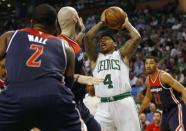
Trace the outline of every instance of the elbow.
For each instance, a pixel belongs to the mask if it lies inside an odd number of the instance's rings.
[[[135,37],[134,38],[135,43],[140,44],[142,40],[142,39],[140,35],[138,35]]]
[[[134,39],[137,43],[140,43],[142,39],[140,34],[139,34],[135,36]]]

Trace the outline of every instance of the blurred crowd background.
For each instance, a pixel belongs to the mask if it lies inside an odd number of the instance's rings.
[[[136,54],[132,59],[130,65],[131,70],[130,75],[132,90],[132,94],[138,106],[140,105],[142,100],[144,97],[145,87],[144,82],[145,84],[146,75],[144,71],[144,60],[145,56],[150,54],[158,57],[159,64],[159,68],[164,70],[170,73],[181,83],[186,86],[186,4],[185,0],[0,0],[0,35],[6,31],[10,30],[14,30],[28,26],[30,26],[30,19],[32,10],[35,5],[42,3],[47,3],[52,5],[58,10],[63,6],[72,6],[78,10],[80,16],[84,19],[83,20],[87,31],[95,24],[100,20],[100,15],[103,10],[108,7],[114,5],[119,6],[124,9],[127,13],[130,21],[139,31],[142,37],[142,42],[138,48]],[[160,122],[160,118],[156,111],[159,111],[154,103],[151,103],[146,111],[140,115],[141,122],[144,130],[146,129],[146,126],[153,122],[158,123]],[[128,37],[128,33],[125,31],[119,31],[116,35],[118,42],[118,46],[120,46],[126,41]],[[86,59],[85,65],[87,70],[89,74],[91,74],[89,61]]]

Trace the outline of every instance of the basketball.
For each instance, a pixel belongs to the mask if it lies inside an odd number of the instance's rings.
[[[127,16],[127,13],[121,9],[122,8],[115,6],[111,6],[113,7],[108,8],[103,11],[102,16],[105,15],[105,24],[109,27],[113,29],[118,29],[118,30],[122,28],[122,26],[124,23]]]

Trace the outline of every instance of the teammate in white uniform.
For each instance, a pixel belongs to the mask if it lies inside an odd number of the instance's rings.
[[[140,131],[140,125],[138,115],[136,108],[135,103],[130,93],[131,89],[129,82],[129,60],[135,52],[137,47],[140,42],[141,38],[138,32],[131,24],[128,20],[128,18],[126,19],[124,25],[123,23],[123,28],[125,28],[129,31],[131,38],[118,50],[116,50],[116,42],[114,38],[110,32],[103,32],[100,36],[99,43],[101,52],[97,54],[96,51],[96,46],[93,42],[94,39],[99,30],[105,25],[104,23],[105,19],[103,15],[101,21],[90,29],[86,34],[84,43],[86,52],[88,56],[91,61],[93,74],[95,78],[96,77],[104,78],[103,84],[95,85],[95,92],[96,96],[100,97],[101,101],[98,106],[95,116],[95,118],[101,125],[104,131],[116,131],[114,130],[121,131]]]

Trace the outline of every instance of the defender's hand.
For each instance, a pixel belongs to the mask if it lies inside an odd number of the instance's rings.
[[[79,20],[79,24],[81,29],[81,32],[84,32],[85,30],[85,26],[83,22],[83,20],[80,16]]]
[[[90,85],[95,85],[100,83],[103,82],[103,81],[105,79],[95,78],[91,76],[80,75],[80,77],[79,77],[77,82],[81,84]]]

